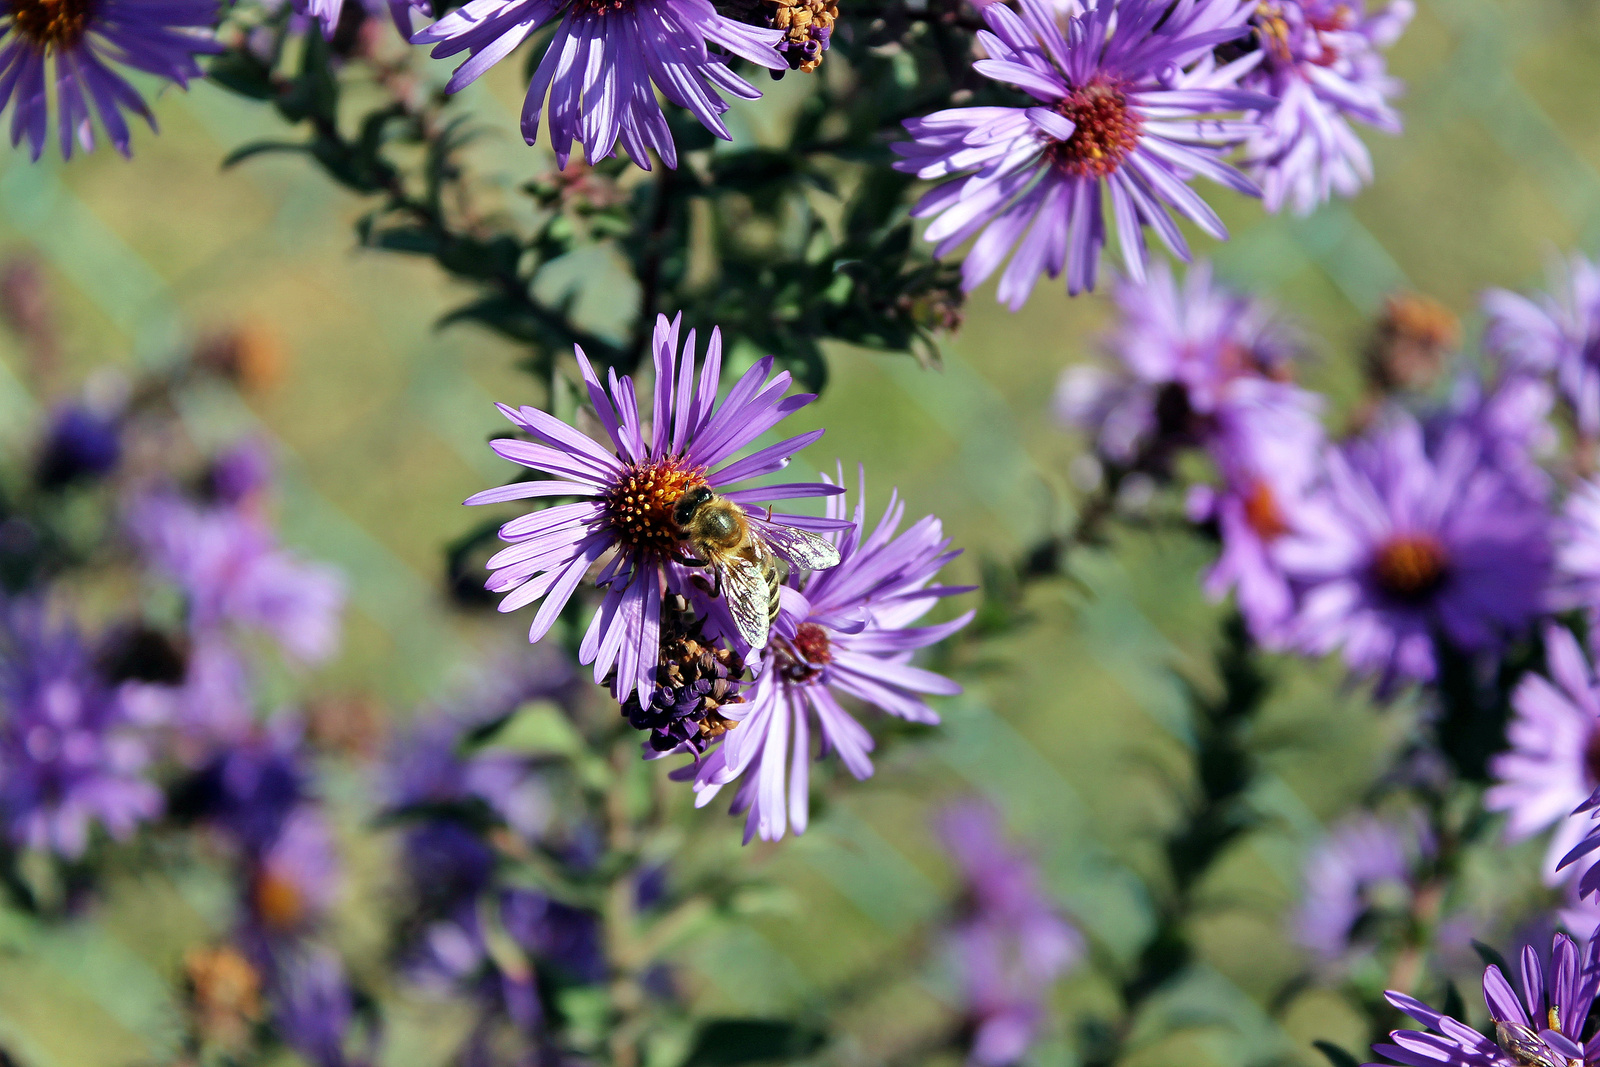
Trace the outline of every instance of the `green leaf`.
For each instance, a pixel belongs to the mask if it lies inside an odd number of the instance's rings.
[[[483,746],[485,750],[504,751],[535,756],[575,757],[585,751],[584,741],[560,708],[551,701],[533,701],[523,705],[488,738]]]
[[[1360,1067],[1360,1061],[1350,1053],[1341,1047],[1331,1042],[1324,1040],[1315,1040],[1312,1045],[1317,1049],[1328,1059],[1332,1067]]]
[[[275,152],[292,153],[309,153],[312,147],[305,144],[289,142],[276,142],[260,141],[245,145],[229,153],[222,162],[222,168],[227,169],[254,156]]]
[[[206,75],[209,80],[236,94],[252,99],[269,100],[276,94],[276,88],[272,81],[270,67],[248,52],[241,49],[223,53],[211,61],[207,68]]]
[[[717,1019],[703,1023],[683,1067],[735,1067],[739,1065],[773,1062],[807,1056],[819,1050],[826,1041],[826,1035],[818,1030],[793,1021],[769,1019]]]

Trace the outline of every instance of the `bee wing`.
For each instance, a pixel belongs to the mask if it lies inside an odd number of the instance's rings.
[[[753,649],[763,648],[767,643],[769,628],[768,610],[770,595],[767,580],[759,561],[739,556],[718,558],[713,565],[719,576],[724,599],[741,635]]]
[[[751,520],[752,534],[763,546],[797,567],[808,569],[826,569],[837,565],[841,559],[838,549],[832,542],[811,532],[760,520]]]
[[[1530,1028],[1505,1020],[1496,1023],[1497,1043],[1519,1063],[1535,1067],[1561,1067],[1550,1055],[1543,1041]]]

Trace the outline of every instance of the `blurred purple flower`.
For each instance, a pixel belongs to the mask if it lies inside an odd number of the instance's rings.
[[[1271,0],[1257,5],[1252,22],[1262,60],[1239,84],[1274,98],[1278,106],[1262,116],[1260,130],[1244,144],[1245,170],[1260,183],[1268,211],[1276,212],[1286,205],[1305,216],[1335,193],[1349,198],[1373,178],[1370,154],[1352,127],[1352,120],[1394,135],[1401,131],[1400,117],[1389,102],[1403,90],[1400,81],[1388,75],[1382,52],[1395,44],[1414,14],[1413,0],[1391,0],[1376,14],[1368,14],[1363,0]]]
[[[1553,375],[1561,394],[1571,407],[1580,433],[1590,439],[1600,434],[1600,268],[1581,255],[1574,255],[1563,269],[1553,267],[1549,273],[1549,292],[1527,297],[1504,290],[1491,290],[1483,296],[1483,307],[1489,319],[1484,338],[1485,347],[1502,358],[1511,370]]]
[[[1384,903],[1385,893],[1398,888],[1409,901],[1417,858],[1433,851],[1429,842],[1420,836],[1420,826],[1405,827],[1363,812],[1340,823],[1309,853],[1304,868],[1304,895],[1291,923],[1297,940],[1326,964],[1336,963],[1357,946],[1360,920]]]
[[[434,44],[431,55],[438,59],[470,50],[471,57],[456,69],[445,90],[453,94],[474,81],[547,22],[561,18],[529,85],[522,113],[522,131],[527,144],[534,144],[547,98],[552,145],[560,168],[566,168],[574,138],[584,145],[589,163],[611,156],[618,141],[638,165],[649,170],[649,148],[670,168],[678,165],[675,144],[655,92],[688,111],[719,138],[732,138],[720,116],[728,109],[718,90],[748,100],[761,94],[731,69],[729,53],[775,71],[787,71],[790,65],[775,48],[785,39],[783,31],[745,25],[718,13],[708,0],[470,0],[412,38],[415,44]],[[725,51],[712,52],[709,43]]]
[[[1210,265],[1203,261],[1191,268],[1181,286],[1164,262],[1154,265],[1146,282],[1119,280],[1113,292],[1120,318],[1105,342],[1121,373],[1099,377],[1096,387],[1075,367],[1064,374],[1057,405],[1062,420],[1093,435],[1098,453],[1121,466],[1135,464],[1143,454],[1161,454],[1181,446],[1207,446],[1226,474],[1249,474],[1292,461],[1301,475],[1312,466],[1322,434],[1317,418],[1318,398],[1287,381],[1298,341],[1268,304],[1214,282]]]
[[[53,414],[39,449],[34,472],[35,483],[43,489],[57,489],[82,481],[89,481],[111,473],[121,458],[121,430],[119,417],[97,411],[87,405],[75,403],[59,407]]]
[[[283,719],[221,750],[179,790],[179,808],[224,830],[250,855],[263,855],[278,839],[292,813],[309,798],[309,777],[303,762],[298,729],[292,721]]]
[[[466,504],[489,504],[529,498],[578,497],[578,502],[544,508],[505,523],[499,535],[513,545],[489,559],[491,592],[508,592],[499,609],[509,612],[544,598],[530,630],[531,642],[545,636],[593,564],[609,556],[595,582],[607,591],[579,648],[580,663],[593,663],[597,683],[616,670],[616,697],[622,703],[636,690],[651,692],[658,663],[663,580],[669,590],[687,588],[689,571],[677,561],[682,551],[672,509],[688,489],[707,485],[738,505],[839,493],[838,488],[821,483],[775,485],[727,492],[730,485],[784,468],[793,454],[823,436],[820,429],[778,442],[731,463],[733,455],[813,399],[812,395],[783,396],[792,378],[787,371],[770,377],[772,356],[758,361],[716,406],[722,356],[720,331],[713,331],[696,385],[693,329],[679,350],[679,319],[658,317],[652,344],[655,372],[653,410],[647,428],[630,378],[611,375],[607,391],[580,349],[577,355],[594,413],[608,435],[603,444],[533,407],[499,409],[533,440],[497,439],[490,446],[503,457],[555,477],[515,483],[475,494]],[[797,515],[750,516],[752,526],[770,531],[785,526],[816,530],[838,529],[840,524]]]
[[[1438,633],[1466,652],[1496,648],[1508,635],[1523,630],[1544,606],[1551,559],[1549,520],[1542,503],[1486,458],[1484,440],[1467,424],[1443,433],[1431,454],[1421,428],[1407,413],[1394,411],[1365,437],[1326,454],[1326,477],[1300,511],[1296,530],[1277,544],[1277,559],[1301,593],[1295,616],[1288,622],[1288,640],[1304,651],[1319,655],[1340,647],[1352,671],[1378,674],[1384,691],[1401,678],[1432,680],[1436,670],[1433,638]]]
[[[963,978],[965,1004],[972,1030],[970,1062],[983,1067],[1005,1067],[1020,1060],[1032,1044],[1045,1017],[1045,1002],[1050,984],[1077,965],[1085,950],[1082,937],[1039,888],[1036,868],[1030,855],[1006,843],[1003,824],[994,809],[982,801],[965,801],[946,808],[935,821],[938,834],[963,879],[963,912],[946,933],[947,945]]]
[[[98,824],[116,840],[130,837],[139,823],[157,816],[164,805],[160,791],[143,776],[150,755],[116,689],[100,679],[85,643],[70,625],[51,626],[39,605],[0,599],[0,792],[0,810],[13,843],[75,859],[87,849],[92,827]]]
[[[1187,184],[1197,174],[1251,196],[1261,195],[1255,184],[1220,159],[1221,151],[1253,134],[1255,121],[1216,119],[1215,113],[1272,108],[1272,98],[1236,88],[1235,82],[1259,57],[1215,68],[1211,48],[1246,35],[1253,5],[1231,0],[1106,0],[1072,18],[1065,33],[1042,0],[1022,0],[1019,12],[997,2],[981,9],[990,30],[977,34],[986,57],[973,64],[977,73],[1024,91],[1039,103],[1029,108],[985,106],[946,109],[904,124],[914,139],[891,146],[904,158],[895,167],[927,180],[950,179],[923,196],[912,211],[915,217],[939,216],[923,233],[943,257],[977,235],[962,267],[964,289],[976,288],[1017,248],[999,282],[998,299],[1015,311],[1023,305],[1042,272],[1056,278],[1065,266],[1069,294],[1094,289],[1100,252],[1109,235],[1102,200],[1108,195],[1125,269],[1135,280],[1144,280],[1146,257],[1143,228],[1151,226],[1175,257],[1189,259],[1188,245],[1171,218],[1174,211],[1214,238],[1225,241],[1228,232],[1216,214]]]
[[[252,500],[271,484],[273,476],[273,460],[266,442],[247,438],[213,456],[206,473],[205,490],[211,499],[229,506],[237,506]]]
[[[1575,638],[1566,628],[1549,626],[1544,637],[1549,678],[1531,672],[1524,675],[1511,697],[1515,715],[1507,727],[1508,750],[1493,757],[1489,767],[1497,783],[1487,791],[1483,800],[1488,810],[1507,812],[1507,841],[1520,841],[1551,826],[1557,827],[1546,854],[1546,882],[1556,884],[1558,863],[1585,835],[1588,820],[1572,814],[1600,784],[1600,693],[1593,672]]]
[[[964,627],[975,614],[970,611],[949,622],[931,626],[914,626],[940,599],[972,588],[932,585],[938,570],[955,557],[938,519],[930,515],[896,536],[905,508],[895,492],[877,528],[869,533],[865,521],[863,476],[851,530],[836,537],[842,562],[782,588],[782,606],[770,649],[742,703],[727,705],[721,710],[737,722],[711,754],[673,775],[694,780],[697,807],[709,803],[721,788],[745,774],[730,808],[735,814],[749,810],[744,839],[780,840],[788,825],[803,834],[808,819],[812,721],[820,732],[820,754],[836,751],[857,780],[871,776],[873,739],[837,699],[843,694],[908,721],[931,724],[940,721],[923,696],[958,694],[960,685],[910,663],[914,651],[935,643]],[[848,514],[844,496],[828,500],[828,517],[842,519]]]
[[[530,890],[510,889],[462,904],[451,918],[430,924],[409,969],[410,977],[422,987],[443,994],[466,992],[479,1003],[480,1018],[468,1040],[463,1062],[480,1063],[494,1024],[504,1018],[525,1034],[536,1034],[545,1019],[539,992],[539,974],[561,985],[602,983],[607,975],[599,920],[592,913],[565,905]]]
[[[352,1058],[347,1051],[355,1014],[354,998],[341,961],[331,950],[319,947],[303,951],[292,958],[278,978],[273,1022],[278,1037],[313,1067],[346,1067],[366,1060]]]
[[[1552,594],[1553,606],[1562,610],[1580,608],[1589,613],[1591,620],[1600,616],[1600,482],[1592,479],[1581,482],[1572,489],[1556,527],[1556,580]]]
[[[132,681],[123,686],[123,699],[142,721],[157,721],[173,733],[172,754],[190,767],[212,755],[218,747],[242,741],[249,735],[254,718],[249,672],[239,652],[225,635],[212,632],[198,634],[188,651],[182,680],[175,685]]]
[[[178,584],[188,596],[191,628],[199,633],[228,623],[259,628],[269,633],[290,656],[305,662],[318,662],[335,652],[339,638],[339,618],[345,598],[344,582],[334,567],[301,561],[280,547],[264,520],[242,508],[201,506],[171,494],[155,493],[138,500],[129,512],[133,535],[152,565]]]
[[[1466,426],[1482,440],[1485,458],[1522,483],[1530,494],[1542,497],[1550,493],[1551,479],[1538,463],[1539,458],[1553,454],[1560,441],[1548,418],[1555,399],[1550,385],[1541,378],[1523,373],[1504,373],[1487,388],[1473,376],[1465,376],[1457,383],[1446,409],[1425,425],[1431,448],[1455,427]]]
[[[46,83],[53,83],[61,154],[70,159],[75,142],[88,152],[96,145],[89,100],[112,144],[124,155],[131,155],[130,136],[124,110],[141,116],[155,129],[154,117],[136,89],[111,64],[120,64],[187,87],[188,80],[204,74],[195,57],[224,50],[210,33],[221,13],[215,0],[12,0],[0,29],[0,107],[12,106],[11,140],[15,147],[26,137],[34,161],[41,157],[51,125]]]
[[[1399,991],[1386,992],[1387,1002],[1428,1027],[1423,1031],[1406,1029],[1390,1032],[1391,1043],[1374,1044],[1373,1052],[1409,1067],[1514,1067],[1531,1064],[1592,1064],[1600,1052],[1600,1034],[1584,1036],[1600,979],[1600,939],[1594,940],[1583,954],[1568,936],[1558,933],[1553,941],[1551,966],[1547,966],[1533,946],[1525,947],[1521,957],[1522,996],[1518,995],[1498,966],[1490,965],[1484,972],[1483,993],[1496,1034],[1493,1039]]]
[[[342,868],[333,832],[323,812],[313,804],[302,804],[288,814],[272,843],[250,862],[249,919],[260,934],[269,939],[290,936],[313,925],[331,909],[340,889]]]

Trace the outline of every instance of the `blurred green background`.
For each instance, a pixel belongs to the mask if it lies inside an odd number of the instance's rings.
[[[323,692],[370,692],[402,715],[522,636],[528,617],[465,617],[449,609],[440,584],[441,547],[476,521],[457,502],[509,473],[483,444],[502,425],[490,402],[538,400],[513,348],[473,329],[435,330],[436,316],[465,299],[428,263],[355,250],[350,225],[363,208],[296,157],[265,157],[223,173],[218,160],[243,142],[281,132],[270,113],[205,84],[158,98],[159,136],[139,132],[131,164],[106,149],[67,164],[9,153],[0,172],[0,252],[35,254],[45,267],[65,340],[60,383],[74,386],[100,365],[159,365],[211,328],[249,322],[286,354],[282,380],[258,395],[204,394],[185,415],[202,439],[270,433],[285,463],[278,510],[288,542],[347,571],[353,590],[344,654],[310,683]],[[1108,964],[1125,963],[1148,919],[1139,874],[1153,869],[1155,833],[1177,810],[1167,776],[1184,774],[1180,672],[1204,679],[1220,612],[1197,589],[1207,549],[1179,531],[1120,533],[1111,550],[1077,557],[1088,592],[1062,583],[1032,590],[1033,629],[971,649],[958,665],[968,686],[934,742],[895,747],[870,783],[839,790],[804,838],[745,850],[744,859],[786,890],[774,911],[708,937],[687,958],[696,995],[730,1013],[758,1014],[813,1002],[821,990],[915,947],[913,933],[940,908],[951,879],[926,829],[933,801],[972,790],[992,797],[1040,856],[1049,887],[1085,928]],[[1226,246],[1196,241],[1226,279],[1276,298],[1313,340],[1305,378],[1332,395],[1331,422],[1357,398],[1359,347],[1386,292],[1407,287],[1441,299],[1475,328],[1475,297],[1485,286],[1533,286],[1553,253],[1600,249],[1600,5],[1587,0],[1420,0],[1417,19],[1391,56],[1406,85],[1403,137],[1369,136],[1378,178],[1354,202],[1330,204],[1309,219],[1266,217],[1255,203],[1208,191],[1235,234]],[[1052,422],[1050,397],[1061,368],[1093,357],[1109,303],[1044,284],[1015,316],[979,290],[939,372],[881,354],[836,348],[825,398],[794,421],[829,432],[803,459],[815,466],[866,463],[873,507],[898,484],[913,516],[934,511],[967,553],[957,577],[972,580],[978,558],[1006,558],[1071,518],[1073,440]],[[1181,1044],[1183,1062],[1230,1064],[1280,1055],[1311,1061],[1313,1037],[1359,1046],[1360,1022],[1331,995],[1309,994],[1275,1015],[1262,1006],[1304,962],[1282,931],[1306,841],[1361,792],[1411,712],[1373,709],[1332,667],[1282,663],[1264,731],[1280,737],[1258,799],[1281,819],[1230,857],[1215,877],[1219,906],[1200,923],[1206,967],[1171,999],[1171,1012],[1227,1014],[1245,1029],[1210,1028]],[[36,936],[0,962],[0,1039],[38,1067],[154,1062],[169,1055],[174,1025],[157,980],[171,980],[186,920],[169,897],[132,888],[94,932]],[[554,163],[514,132],[522,85],[513,61],[464,93],[463,106],[499,130],[470,155],[479,181],[508,192]],[[845,1058],[881,1063],[949,993],[934,980],[872,990],[851,1000]],[[40,406],[16,340],[0,337],[0,443],[18,448]],[[1058,992],[1061,1021],[1036,1062],[1069,1063],[1066,1021],[1108,995],[1096,979],[1078,978]],[[758,139],[794,80],[733,114],[738,137]],[[441,1050],[402,1024],[388,1043],[391,1063],[437,1063]],[[736,841],[740,825],[713,808],[698,815]],[[572,264],[573,285],[605,274],[604,262]],[[1138,1062],[1171,1062],[1179,1048],[1156,1042]],[[627,298],[608,288],[585,299],[612,312]]]

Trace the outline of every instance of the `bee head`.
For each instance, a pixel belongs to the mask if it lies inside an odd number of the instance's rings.
[[[714,495],[708,487],[701,485],[689,490],[680,496],[673,509],[673,519],[678,526],[682,527],[687,525],[701,505],[710,500]]]

